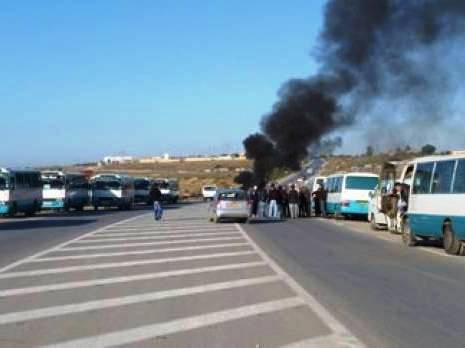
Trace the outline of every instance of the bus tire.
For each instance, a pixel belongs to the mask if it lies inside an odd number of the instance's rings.
[[[415,246],[419,243],[416,237],[411,230],[410,224],[408,219],[407,218],[403,221],[402,226],[402,240],[405,245],[411,247]]]
[[[99,207],[96,205],[94,205],[94,211],[98,211]]]
[[[17,203],[15,202],[14,201],[11,205],[7,215],[10,217],[15,217],[17,213]]]
[[[462,246],[462,242],[456,238],[455,234],[450,223],[445,223],[443,229],[443,245],[445,250],[447,254],[454,255],[458,255],[461,251]]]

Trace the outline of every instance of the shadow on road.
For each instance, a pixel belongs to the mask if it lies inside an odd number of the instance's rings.
[[[0,225],[0,230],[23,230],[30,229],[53,228],[59,228],[66,227],[79,226],[94,223],[98,221],[95,219],[45,219],[41,220],[20,220],[5,222]]]
[[[282,223],[286,221],[287,220],[281,219],[251,219],[247,222],[250,224],[259,224],[276,223]]]

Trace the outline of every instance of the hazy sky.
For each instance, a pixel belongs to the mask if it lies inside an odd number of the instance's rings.
[[[278,87],[290,77],[307,77],[315,71],[316,66],[311,54],[321,27],[323,0],[296,0],[291,2],[263,0],[257,1],[141,1],[36,1],[4,2],[0,5],[0,32],[2,51],[0,58],[0,111],[2,123],[2,144],[0,151],[0,165],[28,165],[92,161],[108,154],[152,155],[165,152],[177,154],[241,151],[243,138],[251,132],[257,130],[260,117],[272,108]]]

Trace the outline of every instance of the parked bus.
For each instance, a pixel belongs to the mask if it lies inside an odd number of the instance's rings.
[[[24,213],[29,216],[33,215],[41,209],[42,203],[42,189],[41,176],[40,171],[0,168],[0,214],[5,215],[14,216],[18,213]]]
[[[125,175],[115,174],[100,174],[93,177],[91,181],[92,185],[92,204],[97,211],[99,207],[116,207],[122,210],[124,209],[128,210],[133,208],[135,199],[134,180],[133,178]]]
[[[77,173],[65,173],[61,171],[42,171],[43,197],[42,209],[49,209],[69,211],[71,209],[75,209],[81,212],[90,202],[90,185],[85,175]]]
[[[402,235],[404,243],[410,246],[416,245],[419,239],[435,239],[442,240],[445,251],[450,254],[456,255],[465,253],[463,244],[465,240],[465,155],[436,156],[420,158],[412,161],[405,167],[402,177],[402,182],[408,186],[408,208],[401,225]]]
[[[326,210],[328,214],[333,214],[337,216],[368,216],[368,209],[369,193],[374,190],[380,178],[375,174],[371,173],[347,173],[335,174],[328,176],[326,185],[327,193],[327,203]]]
[[[157,179],[153,181],[158,184],[162,195],[162,201],[169,203],[173,203],[173,204],[178,202],[180,193],[179,191],[179,187],[178,180],[176,179]]]
[[[152,181],[148,178],[135,178],[134,182],[135,192],[135,197],[134,199],[135,203],[143,203],[149,205],[151,202],[150,195],[150,191],[152,183]]]

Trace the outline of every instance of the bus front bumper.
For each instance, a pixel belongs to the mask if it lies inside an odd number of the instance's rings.
[[[44,200],[42,203],[42,209],[60,209],[64,208],[64,201],[60,199],[56,199],[52,200]]]
[[[344,214],[365,215],[369,214],[368,213],[368,202],[362,201],[352,201],[344,202],[341,205],[341,213]]]
[[[9,208],[8,204],[7,204],[4,202],[0,202],[0,214],[8,214],[9,212]]]

